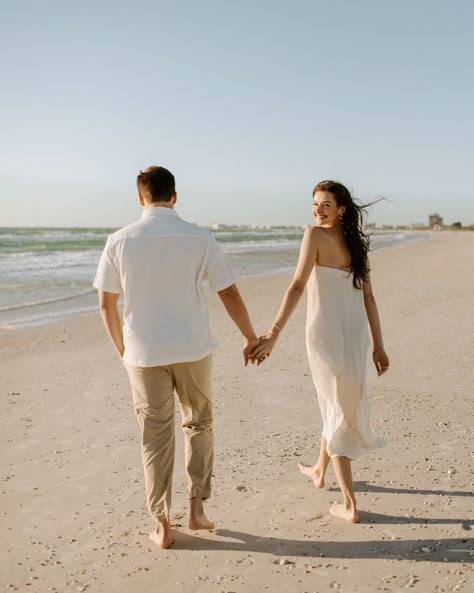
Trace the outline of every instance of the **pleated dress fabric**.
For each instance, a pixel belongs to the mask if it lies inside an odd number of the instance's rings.
[[[354,460],[366,452],[384,445],[382,440],[373,437],[369,424],[369,406],[366,387],[367,357],[369,344],[368,323],[363,297],[363,291],[354,288],[352,274],[339,269],[315,265],[308,282],[306,336],[307,349],[310,367],[317,394],[323,422],[323,434],[327,442],[327,451],[330,456],[344,456]]]

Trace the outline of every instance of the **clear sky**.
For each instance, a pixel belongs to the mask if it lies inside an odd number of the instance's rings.
[[[166,166],[177,176],[179,215],[200,224],[311,224],[311,189],[317,181],[330,178],[343,182],[364,202],[382,195],[391,199],[370,209],[370,221],[380,223],[426,222],[428,214],[437,210],[447,222],[474,223],[473,165],[474,161],[473,4],[470,0],[213,0],[185,1],[17,0],[1,4],[0,29],[1,124],[0,133],[0,226],[123,226],[140,216],[134,183],[139,169],[154,164]]]

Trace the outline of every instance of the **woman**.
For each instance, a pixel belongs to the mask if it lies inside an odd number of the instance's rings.
[[[370,327],[373,344],[373,361],[379,376],[386,372],[390,363],[384,349],[378,312],[371,285],[368,256],[369,239],[362,229],[363,207],[356,204],[345,186],[335,181],[322,181],[313,189],[313,213],[319,225],[315,227],[308,227],[304,234],[297,269],[272,326],[251,355],[259,364],[270,355],[282,331],[296,307],[308,282],[306,341],[310,367],[317,392],[323,421],[323,431],[319,458],[314,466],[299,465],[301,471],[312,478],[316,488],[324,488],[324,475],[331,459],[344,500],[343,504],[334,505],[330,510],[331,514],[356,524],[360,520],[356,505],[350,462],[363,453],[382,445],[372,435],[369,426],[366,380],[367,354],[369,344],[367,322]]]

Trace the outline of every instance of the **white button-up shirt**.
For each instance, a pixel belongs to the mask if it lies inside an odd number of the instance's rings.
[[[146,367],[199,360],[213,351],[216,346],[211,334],[208,321],[208,313],[204,296],[203,280],[206,278],[213,291],[220,291],[234,284],[233,273],[213,235],[207,230],[182,220],[172,208],[162,207],[153,207],[144,210],[140,220],[123,228],[109,236],[100,260],[94,283],[95,288],[107,292],[124,295],[123,329],[125,350],[123,361],[130,365]]]

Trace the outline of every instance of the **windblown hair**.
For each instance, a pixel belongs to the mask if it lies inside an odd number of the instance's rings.
[[[344,206],[345,210],[341,220],[346,243],[350,253],[353,278],[353,286],[357,289],[362,289],[364,283],[368,278],[369,269],[368,262],[368,255],[370,243],[370,237],[363,231],[364,217],[366,213],[366,208],[375,202],[361,205],[356,202],[347,188],[342,184],[338,182],[329,180],[325,180],[318,183],[313,190],[313,198],[317,191],[326,191],[332,193],[338,206]]]
[[[155,202],[170,202],[175,192],[175,179],[172,173],[164,167],[152,166],[140,172],[137,178],[137,186],[139,193],[143,195],[148,201]]]

